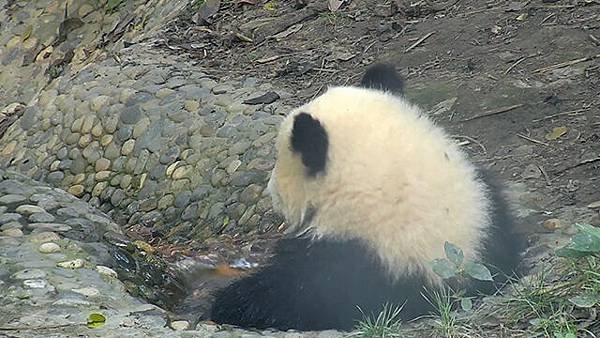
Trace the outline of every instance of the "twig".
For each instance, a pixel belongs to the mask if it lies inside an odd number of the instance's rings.
[[[520,133],[516,133],[517,136],[532,142],[534,143],[541,144],[547,146],[549,146],[549,144],[535,139],[529,137],[521,134]]]
[[[589,34],[589,37],[595,45],[600,46],[600,39],[599,39],[593,35],[591,34]]]
[[[561,173],[578,167],[584,165],[592,163],[599,162],[600,161],[600,157],[597,157],[595,158],[584,160],[574,165],[570,166],[567,167],[557,172],[557,173]]]
[[[418,40],[412,45],[405,50],[405,54],[406,53],[418,46],[420,44],[435,33],[436,32],[431,32],[422,37]]]
[[[475,139],[471,137],[464,135],[454,135],[451,137],[458,138],[463,138],[467,140],[477,144],[482,150],[484,154],[487,154],[487,151],[485,147],[482,143]]]
[[[504,107],[503,107],[474,116],[466,119],[464,119],[460,122],[465,122],[470,121],[481,118],[499,114],[507,112],[515,109],[524,106],[524,104],[518,104],[510,106]]]
[[[522,57],[510,66],[504,73],[504,75],[506,75],[514,68],[528,57]]]
[[[539,170],[542,174],[545,180],[547,185],[549,186],[551,185],[551,181],[548,175],[542,166],[538,165],[536,165]]]
[[[589,110],[589,108],[582,108],[584,109],[579,109],[565,112],[551,115],[543,117],[538,119],[532,120],[532,122],[538,122],[556,117],[566,115],[576,114]]]
[[[557,13],[552,13],[546,17],[541,21],[540,25],[542,25],[551,18],[555,16],[556,14]]]
[[[589,61],[600,57],[600,53],[596,55],[590,56],[565,62],[545,67],[541,68],[538,69],[533,71],[535,73],[539,73],[561,68],[574,65],[579,63]]]

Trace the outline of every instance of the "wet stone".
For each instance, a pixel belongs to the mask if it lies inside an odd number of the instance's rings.
[[[16,212],[23,215],[30,215],[36,213],[45,212],[45,210],[35,205],[23,204],[25,205],[21,205],[15,209]]]
[[[22,228],[22,224],[19,224],[21,223],[14,221],[10,221],[12,222],[5,223],[1,225],[0,226],[0,231],[11,229],[20,229]]]
[[[42,270],[38,269],[25,269],[14,273],[10,278],[22,280],[33,279],[42,279],[46,277],[46,272]]]
[[[135,140],[132,139],[125,142],[122,147],[121,152],[122,155],[127,156],[132,153],[133,150],[135,145]]]
[[[65,224],[59,223],[43,222],[39,222],[41,223],[29,223],[26,228],[36,231],[42,231],[63,232],[69,231],[73,228]]]
[[[45,223],[52,222],[56,219],[53,215],[46,212],[38,212],[40,213],[35,213],[29,216],[28,219],[30,222],[39,223]]]
[[[8,229],[0,231],[0,236],[15,237],[22,237],[23,235],[23,231],[19,228],[11,228],[9,229]]]
[[[9,204],[18,203],[22,202],[26,200],[26,197],[22,195],[14,194],[6,194],[8,195],[1,196],[0,199],[0,203],[3,204]]]
[[[121,142],[123,142],[131,138],[132,138],[133,128],[132,126],[128,125],[124,125],[117,130],[116,134],[115,134],[117,139]]]
[[[22,215],[18,213],[6,213],[1,215],[0,216],[0,224],[3,224],[15,221],[19,221],[22,217]]]
[[[159,161],[162,164],[168,164],[173,162],[179,157],[180,153],[180,152],[179,148],[175,147],[171,147],[167,149],[167,151],[160,156]]]
[[[189,191],[183,191],[177,195],[174,201],[174,203],[175,207],[179,208],[183,208],[187,206],[190,202],[191,201],[192,193]]]

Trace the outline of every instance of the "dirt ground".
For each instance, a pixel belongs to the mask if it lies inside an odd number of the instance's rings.
[[[188,12],[171,23],[164,35],[164,48],[178,54],[184,52],[209,74],[224,78],[253,76],[268,82],[293,94],[290,104],[299,104],[314,97],[330,85],[356,84],[365,68],[376,61],[393,63],[406,79],[406,96],[429,110],[434,119],[464,144],[476,162],[497,172],[504,181],[524,184],[525,190],[537,198],[527,201],[537,213],[526,232],[542,231],[541,221],[571,207],[583,207],[600,200],[599,178],[600,174],[600,0],[580,0],[487,1],[481,0],[421,1],[387,1],[357,0],[345,1],[337,11],[328,9],[328,1],[250,1],[197,1]],[[597,214],[591,223],[600,223]]]
[[[600,2],[591,0],[539,0],[523,2],[467,0],[435,1],[381,1],[359,0],[347,1],[335,12],[329,10],[327,1],[221,1],[218,10],[211,16],[192,10],[172,23],[166,35],[166,46],[173,50],[184,50],[208,72],[223,77],[255,76],[293,93],[293,103],[300,103],[313,97],[329,85],[357,83],[365,67],[374,62],[383,61],[393,63],[405,77],[408,97],[433,111],[434,118],[465,144],[477,162],[491,168],[508,181],[525,181],[528,190],[538,191],[543,198],[538,208],[550,212],[566,205],[585,205],[600,200],[600,191],[597,187],[600,162]]]

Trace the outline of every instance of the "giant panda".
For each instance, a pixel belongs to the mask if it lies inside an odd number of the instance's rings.
[[[422,111],[403,97],[403,81],[391,65],[374,65],[365,74],[359,86],[333,87],[320,96],[291,112],[282,122],[276,142],[277,159],[268,185],[275,209],[284,215],[288,227],[288,236],[279,241],[268,265],[216,292],[210,318],[217,323],[264,329],[322,330],[327,329],[350,330],[363,314],[377,313],[385,303],[403,305],[400,317],[407,320],[429,313],[433,307],[422,294],[444,288],[444,282],[432,271],[429,262],[444,257],[444,244],[447,240],[461,248],[466,259],[480,261],[497,273],[496,280],[511,274],[519,262],[520,241],[513,237],[513,220],[500,191],[484,172],[475,167],[456,143]],[[469,294],[495,291],[494,283],[470,280],[458,285]]]

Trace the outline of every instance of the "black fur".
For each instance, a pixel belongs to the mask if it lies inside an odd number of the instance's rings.
[[[358,310],[357,305],[366,313],[378,313],[385,303],[400,305],[405,304],[401,314],[401,319],[408,320],[434,311],[423,295],[424,278],[420,275],[405,276],[393,284],[380,261],[360,240],[341,241],[326,239],[291,238],[280,240],[270,264],[248,277],[238,280],[229,286],[217,292],[211,313],[212,321],[259,329],[272,328],[280,329],[317,330],[331,329],[351,330],[362,315]],[[494,180],[488,173],[481,171],[479,176],[490,188],[490,198],[494,206],[491,215],[493,222],[485,240],[483,262],[495,275],[495,283],[475,281],[463,288],[468,296],[493,293],[517,267],[523,243],[512,231],[513,221],[506,203]]]
[[[298,153],[302,156],[302,161],[307,171],[307,175],[313,177],[317,174],[325,171],[326,162],[329,143],[326,131],[319,121],[315,119],[310,115],[306,113],[300,113],[295,116],[291,137],[291,144],[293,151]]]
[[[516,233],[515,220],[503,194],[502,187],[495,176],[490,172],[483,169],[479,169],[479,177],[488,188],[489,192],[488,198],[490,199],[492,206],[490,217],[492,221],[489,232],[484,244],[484,252],[483,261],[488,263],[490,270],[497,275],[496,281],[502,281],[505,275],[509,275],[517,274],[517,269],[521,260],[521,255],[526,245],[523,236]]]
[[[272,328],[283,330],[293,329],[306,330],[323,330],[328,329],[351,330],[361,317],[357,305],[367,314],[378,313],[386,302],[400,304],[409,299],[402,312],[403,318],[412,318],[432,309],[421,296],[423,281],[419,276],[408,277],[393,284],[376,257],[359,241],[312,240],[304,238],[292,238],[279,241],[272,263],[255,274],[237,281],[218,292],[212,310],[212,320],[218,323],[226,323],[259,329]]]
[[[387,91],[397,95],[403,95],[404,84],[402,79],[396,71],[394,67],[388,64],[377,64],[368,68],[361,81],[360,86],[366,88],[377,89]]]

